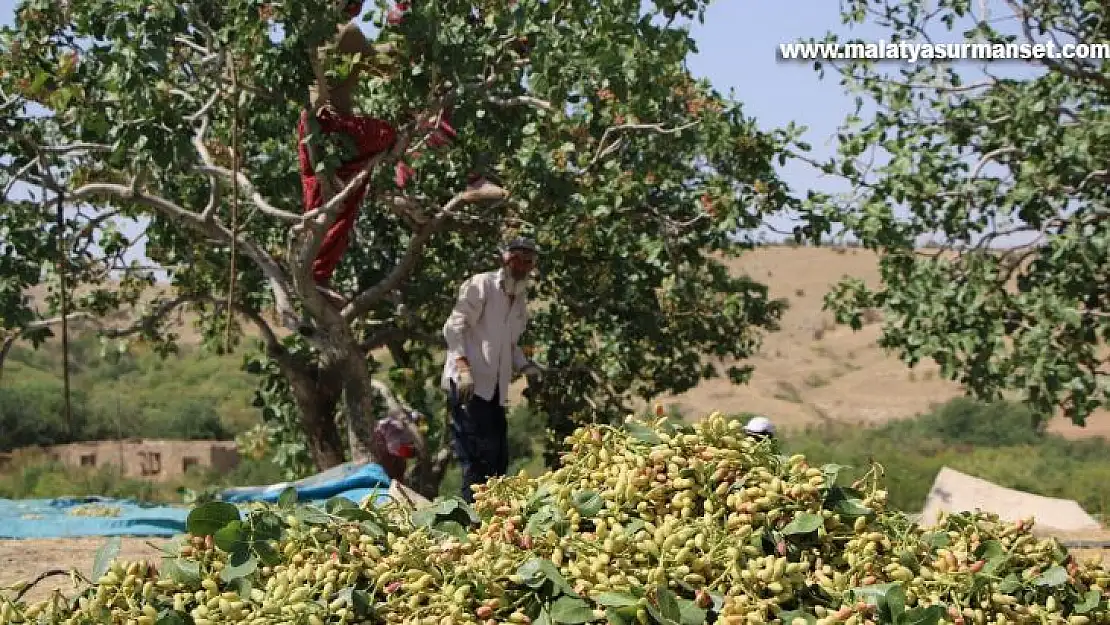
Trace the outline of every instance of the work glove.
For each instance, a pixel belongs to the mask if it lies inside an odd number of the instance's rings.
[[[461,402],[467,402],[473,397],[474,389],[474,382],[468,361],[464,358],[461,358],[456,361],[457,370],[456,383],[458,397]]]

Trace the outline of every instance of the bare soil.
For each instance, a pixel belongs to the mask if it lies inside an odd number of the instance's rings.
[[[0,540],[0,591],[12,596],[19,591],[4,590],[20,582],[28,582],[49,571],[77,569],[87,577],[91,574],[96,552],[109,539],[102,537],[54,539]],[[147,560],[160,563],[161,553],[157,548],[168,542],[162,538],[122,538],[119,558],[127,560]],[[82,588],[75,588],[68,574],[49,577],[38,583],[25,595],[25,600],[40,601],[48,598],[53,591],[58,590],[68,598],[80,592]]]

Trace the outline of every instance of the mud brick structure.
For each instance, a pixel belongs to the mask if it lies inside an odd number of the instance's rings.
[[[38,452],[53,460],[66,466],[93,470],[109,465],[119,467],[124,476],[158,481],[180,477],[191,469],[206,469],[224,472],[232,469],[239,463],[239,456],[234,441],[200,441],[125,439],[126,440],[81,442],[37,448]],[[20,450],[17,454],[31,450]]]

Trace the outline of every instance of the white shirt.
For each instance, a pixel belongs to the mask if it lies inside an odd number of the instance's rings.
[[[502,405],[508,405],[508,389],[513,371],[523,369],[529,362],[523,351],[517,344],[528,323],[526,282],[515,282],[502,270],[473,275],[460,287],[458,299],[451,314],[443,326],[443,335],[447,343],[448,351],[441,382],[444,389],[450,389],[450,381],[457,381],[456,358],[467,357],[475,385],[475,395],[489,401],[497,390]]]

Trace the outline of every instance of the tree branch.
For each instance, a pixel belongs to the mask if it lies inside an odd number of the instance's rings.
[[[258,192],[256,188],[242,172],[235,176],[233,172],[225,168],[214,165],[207,165],[196,168],[199,172],[211,175],[217,175],[229,181],[237,178],[241,188],[260,212],[270,216],[292,222],[299,222],[305,219],[303,215],[283,210],[272,205]]]
[[[650,131],[655,133],[671,135],[680,133],[699,124],[697,120],[670,129],[661,124],[624,124],[607,128],[600,141],[598,150],[587,167],[593,167],[602,159],[610,155],[620,148],[623,140],[619,137],[609,143],[611,135],[634,131]]]
[[[301,215],[282,210],[269,203],[258,191],[255,186],[243,172],[233,172],[217,165],[204,143],[204,138],[210,125],[207,116],[201,120],[201,124],[193,140],[194,146],[204,165],[196,168],[196,170],[209,176],[214,186],[218,186],[215,178],[219,177],[231,181],[237,181],[256,207],[265,214],[288,221],[298,222],[304,219]],[[207,219],[214,213],[219,200],[219,190],[213,189],[209,204],[201,216]]]
[[[999,157],[1012,154],[1020,154],[1020,150],[1016,147],[1012,146],[1004,146],[990,151],[983,155],[971,171],[969,175],[969,182],[977,179],[986,165],[993,161],[997,161]]]
[[[390,273],[377,284],[357,295],[341,312],[341,316],[348,321],[364,314],[377,302],[399,286],[414,270],[425,246],[435,232],[448,220],[456,217],[455,210],[470,197],[466,191],[456,195],[432,218],[424,226],[417,230],[409,244],[404,255]]]
[[[108,183],[89,183],[71,192],[68,196],[76,202],[100,196],[107,196],[140,204],[153,209],[163,216],[180,222],[197,232],[222,242],[230,243],[233,236],[231,232],[216,220],[203,217],[161,197],[151,195],[124,185]],[[259,268],[266,276],[283,287],[288,288],[288,280],[281,268],[270,255],[251,241],[238,236],[237,244],[242,250]]]
[[[1110,77],[1080,66],[1069,66],[1057,60],[1045,57],[1040,59],[1041,63],[1046,66],[1076,79],[1094,81],[1106,89],[1110,89]],[[1005,0],[1015,17],[1020,21],[1023,33],[1028,42],[1036,43],[1032,29],[1029,12],[1014,0]]]
[[[506,98],[501,98],[493,96],[488,97],[487,101],[492,104],[503,107],[524,106],[529,106],[551,112],[556,108],[548,101],[537,98],[533,96],[522,95]]]
[[[369,352],[385,346],[391,342],[396,341],[401,341],[413,339],[431,344],[435,344],[439,339],[437,336],[431,335],[411,329],[403,329],[395,327],[388,327],[376,332],[359,344],[363,352]]]

